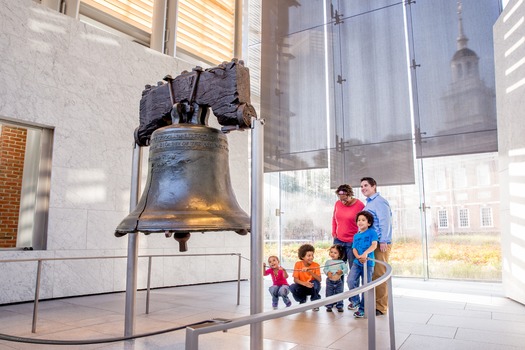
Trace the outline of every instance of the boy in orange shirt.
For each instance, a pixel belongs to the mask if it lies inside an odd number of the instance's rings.
[[[319,293],[321,288],[321,280],[320,265],[313,261],[315,249],[311,244],[304,244],[298,248],[298,256],[300,260],[295,263],[293,275],[294,283],[290,286],[290,290],[295,300],[301,304],[306,302],[307,296],[310,296],[311,301],[317,300],[321,298]],[[315,307],[313,311],[319,311],[319,308]]]

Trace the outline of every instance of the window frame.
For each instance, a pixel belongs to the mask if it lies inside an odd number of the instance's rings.
[[[480,210],[480,226],[483,228],[490,228],[494,227],[494,219],[492,207],[481,207]],[[490,222],[488,225],[485,225],[485,218],[488,218]],[[484,213],[484,211],[488,211],[488,215],[487,217]]]
[[[470,213],[468,208],[458,208],[458,227],[461,228],[470,228]],[[465,215],[466,212],[466,217]]]
[[[38,163],[36,169],[37,175],[35,180],[28,185],[24,185],[24,179],[22,185],[22,192],[24,192],[24,186],[28,186],[35,187],[34,193],[34,206],[31,214],[33,219],[33,223],[30,241],[32,245],[28,245],[21,246],[19,240],[20,220],[17,232],[17,243],[15,248],[0,248],[0,250],[43,250],[47,249],[47,240],[49,213],[49,207],[52,159],[54,130],[53,128],[32,124],[18,122],[4,117],[0,117],[0,124],[19,128],[23,128],[40,131]],[[24,162],[28,160],[25,157]],[[24,163],[24,171],[26,165]],[[27,176],[24,173],[23,177]]]
[[[226,7],[223,0],[199,0],[201,4],[194,4],[185,0],[175,0],[153,1],[153,7],[144,6],[151,15],[149,24],[139,24],[127,19],[122,13],[113,15],[110,11],[107,12],[103,10],[104,5],[96,6],[88,4],[94,0],[77,0],[79,4],[78,16],[82,21],[117,35],[123,36],[133,41],[171,56],[190,61],[194,61],[202,65],[215,65],[242,55],[242,0],[231,0],[230,6],[223,11],[231,16],[228,20],[220,21],[221,25],[214,25],[217,21],[210,20],[202,21],[202,18],[209,18],[210,14],[202,13],[202,9],[208,9],[212,5],[213,9]],[[228,45],[216,53],[205,54],[207,45],[213,47],[221,45],[228,38]],[[188,39],[192,35],[202,35],[208,33],[209,40]],[[118,0],[105,0],[109,4],[118,3],[122,8],[127,6]],[[185,6],[189,3],[190,9],[186,8],[187,14],[181,12],[181,2]],[[211,15],[221,16],[223,12],[211,11]],[[196,46],[203,42],[210,43],[215,39],[215,44]],[[224,31],[216,30],[225,27]],[[205,3],[212,2],[210,6]],[[132,1],[133,3],[141,1]]]
[[[447,209],[438,209],[437,212],[438,229],[445,229],[449,228],[449,224],[448,211]]]
[[[176,46],[176,56],[185,55],[212,64],[218,64],[225,61],[229,62],[236,54],[235,50],[236,46],[235,43],[238,33],[237,29],[238,23],[237,19],[238,13],[238,8],[237,3],[241,0],[232,0],[232,6],[215,15],[226,17],[231,14],[231,21],[218,21],[222,24],[226,23],[230,25],[222,25],[226,30],[222,31],[215,30],[216,26],[211,25],[200,25],[196,22],[197,18],[193,18],[193,20],[187,20],[192,17],[195,17],[199,10],[207,9],[211,6],[215,8],[224,8],[223,1],[217,0],[201,0],[197,1],[185,0],[178,0],[177,5],[176,36],[175,40]],[[224,45],[232,51],[226,52],[215,60],[212,54],[204,54],[210,50],[215,50],[216,46],[221,44],[224,40],[230,38],[229,45]],[[199,46],[194,49],[189,46],[190,41],[194,45],[204,42],[208,44],[212,44],[215,39],[215,44]],[[211,13],[200,13],[199,19],[209,17]],[[200,40],[192,40],[191,36],[199,36]],[[211,5],[205,5],[205,1],[216,3]],[[181,10],[181,5],[187,7],[183,13]],[[202,41],[202,35],[210,39]],[[221,50],[216,50],[218,54],[221,54]],[[229,36],[226,29],[230,29]],[[195,2],[203,2],[199,5]],[[195,26],[199,29],[193,28]]]

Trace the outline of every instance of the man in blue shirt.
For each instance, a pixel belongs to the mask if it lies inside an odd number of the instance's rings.
[[[366,204],[364,209],[372,214],[374,218],[373,229],[378,233],[378,246],[374,252],[375,259],[388,263],[392,244],[392,214],[390,206],[387,200],[377,193],[377,183],[372,177],[365,177],[361,179],[361,192],[366,197]],[[386,314],[388,307],[388,292],[386,282],[376,287],[376,315],[381,315]],[[386,272],[386,268],[380,264],[376,264],[373,274],[373,281],[381,276]]]

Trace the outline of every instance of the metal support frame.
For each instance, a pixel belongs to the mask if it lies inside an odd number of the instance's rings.
[[[263,207],[263,157],[264,153],[263,136],[263,130],[264,120],[260,119],[252,118],[251,123],[252,128],[251,139],[251,222],[251,246],[250,299],[250,313],[253,315],[263,312],[263,278],[261,273],[263,256],[263,238],[262,229]],[[259,350],[263,348],[263,330],[262,323],[250,323],[250,350]]]
[[[128,233],[128,251],[126,275],[126,287],[125,310],[124,336],[131,336],[134,332],[135,310],[137,283],[138,259],[138,233]],[[132,165],[131,193],[130,196],[130,212],[134,210],[138,202],[138,194],[140,186],[141,154],[141,149],[139,145],[135,143],[133,148]]]

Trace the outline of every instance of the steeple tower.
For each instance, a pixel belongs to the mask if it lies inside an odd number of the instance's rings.
[[[463,28],[462,11],[462,4],[461,0],[457,2],[458,24],[458,32],[459,34],[457,40],[457,50],[460,50],[467,47],[468,38],[465,36]]]
[[[457,2],[458,26],[457,49],[451,61],[452,79],[453,83],[460,81],[473,80],[475,81],[480,80],[479,69],[478,65],[479,59],[478,55],[472,50],[467,47],[468,38],[465,35],[463,26],[462,9],[462,5],[461,0]]]
[[[467,47],[468,38],[465,34],[463,23],[463,11],[461,0],[457,2],[458,28],[458,36],[456,40],[456,45],[457,49],[452,58],[450,63],[452,76],[451,83],[442,98],[445,105],[445,116],[443,125],[446,132],[471,132],[475,130],[489,130],[495,128],[495,100],[494,92],[484,84],[479,71],[479,57],[476,52]]]

